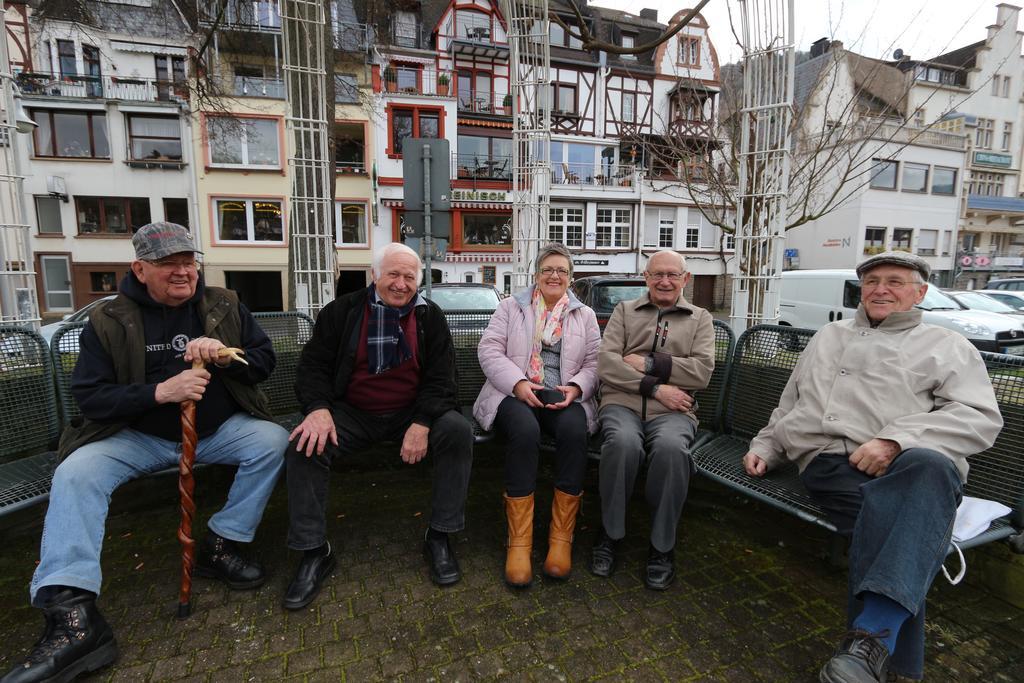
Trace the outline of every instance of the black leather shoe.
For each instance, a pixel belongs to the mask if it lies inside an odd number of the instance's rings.
[[[336,556],[333,552],[331,545],[327,543],[326,552],[319,554],[306,552],[300,562],[295,575],[286,592],[283,604],[286,609],[295,610],[302,609],[312,602],[319,592],[323,582],[333,571],[336,565]]]
[[[659,551],[651,545],[649,549],[649,553],[644,575],[645,584],[649,589],[661,591],[667,589],[673,581],[675,576],[674,565],[674,549],[664,552]]]
[[[610,538],[605,531],[602,525],[591,551],[591,560],[589,569],[591,573],[597,576],[606,578],[611,576],[615,568],[616,554],[618,541]]]
[[[859,629],[847,633],[833,657],[821,669],[819,679],[821,683],[882,683],[888,680],[887,672],[890,655],[880,637],[887,634],[873,634]]]
[[[438,586],[448,586],[457,583],[461,578],[461,571],[456,557],[450,544],[448,534],[428,529],[424,542],[424,553],[428,566],[431,580]]]
[[[245,559],[240,553],[235,542],[209,531],[201,543],[193,574],[197,576],[211,578],[223,581],[230,589],[241,590],[256,588],[266,581],[264,571],[258,562]]]
[[[58,593],[44,608],[46,626],[43,634],[23,661],[19,662],[1,679],[2,683],[24,683],[46,681],[64,682],[72,680],[82,674],[99,669],[115,661],[118,656],[117,644],[110,627],[98,610],[92,593],[65,589]]]

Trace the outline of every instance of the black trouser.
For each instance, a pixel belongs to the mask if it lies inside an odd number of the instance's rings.
[[[541,431],[553,435],[556,443],[555,460],[555,487],[567,494],[578,495],[581,491],[586,469],[588,442],[586,413],[581,404],[576,402],[561,410],[531,407],[514,397],[507,397],[499,405],[494,424],[497,431],[504,437],[506,444],[505,471],[506,492],[509,497],[522,497],[532,494],[536,487]]]
[[[412,408],[385,416],[375,415],[338,402],[332,408],[339,446],[328,445],[323,454],[309,457],[296,451],[297,439],[290,444],[285,455],[286,462],[289,514],[288,546],[296,551],[317,548],[326,542],[326,518],[330,465],[334,457],[357,452],[389,440],[401,441],[412,420]],[[450,410],[434,421],[429,431],[427,460],[433,460],[433,484],[430,526],[438,531],[453,532],[464,529],[464,512],[472,461],[473,434],[470,425],[458,411]]]

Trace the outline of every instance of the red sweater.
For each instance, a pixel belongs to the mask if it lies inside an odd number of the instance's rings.
[[[379,375],[375,375],[369,372],[367,342],[370,311],[367,303],[361,325],[354,368],[344,401],[360,410],[375,414],[390,414],[409,407],[414,403],[418,390],[420,375],[420,366],[417,354],[418,347],[416,318],[413,310],[400,320],[407,345],[412,350],[412,357],[399,365]]]

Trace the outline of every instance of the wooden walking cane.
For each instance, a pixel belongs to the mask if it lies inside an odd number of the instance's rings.
[[[188,400],[181,403],[182,448],[179,464],[179,484],[181,519],[177,536],[182,547],[182,568],[177,618],[187,618],[191,613],[191,594],[192,572],[194,561],[194,540],[192,536],[192,521],[195,513],[193,468],[197,443],[196,420],[196,406],[194,401]],[[244,364],[248,364],[242,357],[244,350],[226,347],[219,350],[217,355],[221,358],[229,357]],[[202,369],[205,364],[202,360],[197,359],[192,362],[192,369]]]

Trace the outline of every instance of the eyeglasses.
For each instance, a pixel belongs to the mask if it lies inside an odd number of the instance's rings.
[[[553,267],[544,267],[539,270],[539,273],[543,276],[548,277],[556,273],[560,277],[567,277],[570,275],[570,271],[568,269],[560,267],[557,268]]]
[[[180,259],[166,258],[157,260],[148,260],[146,262],[155,267],[167,271],[177,270],[184,267],[187,270],[199,270],[200,264],[193,259]]]
[[[883,285],[888,289],[895,290],[901,289],[908,286],[919,286],[925,283],[918,281],[906,281],[896,278],[887,278],[883,279],[875,277],[864,278],[861,284],[864,289],[873,289]]]
[[[646,272],[647,277],[655,281],[666,279],[674,282],[679,281],[684,278],[684,273],[674,272]]]

